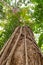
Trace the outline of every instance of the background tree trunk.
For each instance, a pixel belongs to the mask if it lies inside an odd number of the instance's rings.
[[[9,39],[0,52],[0,65],[43,65],[42,62],[42,56],[40,51],[34,39],[34,36],[32,31],[28,26],[24,26],[22,27],[17,27]]]

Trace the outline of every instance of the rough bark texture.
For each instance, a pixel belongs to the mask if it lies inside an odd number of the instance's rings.
[[[41,53],[34,39],[34,36],[31,29],[27,26],[22,26],[24,27],[17,27],[10,38],[9,39],[0,52],[0,65],[43,65],[42,62],[43,64],[42,57]]]

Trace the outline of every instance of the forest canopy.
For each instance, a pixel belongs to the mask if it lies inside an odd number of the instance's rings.
[[[43,52],[43,0],[0,0],[0,50],[2,48],[5,43],[11,35],[15,28],[19,25],[19,26],[23,26],[25,24],[30,27],[33,31],[35,38],[36,41],[38,45],[42,52]]]

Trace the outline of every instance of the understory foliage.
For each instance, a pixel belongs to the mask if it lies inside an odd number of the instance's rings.
[[[38,45],[41,49],[42,51],[43,49],[43,0],[17,0],[19,1],[15,0],[16,1],[12,0],[0,0],[0,50],[4,44],[8,39],[11,35],[14,30],[17,26],[21,26],[25,25],[30,26],[30,27],[33,31],[33,33],[37,35],[36,38],[35,38]],[[16,9],[15,11],[13,10]]]

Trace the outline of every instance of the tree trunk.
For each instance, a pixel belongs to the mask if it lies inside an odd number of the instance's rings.
[[[43,65],[42,63],[43,61],[42,60],[42,56],[40,51],[34,39],[34,36],[32,31],[28,26],[24,26],[22,27],[17,27],[9,39],[0,52],[0,65]]]

